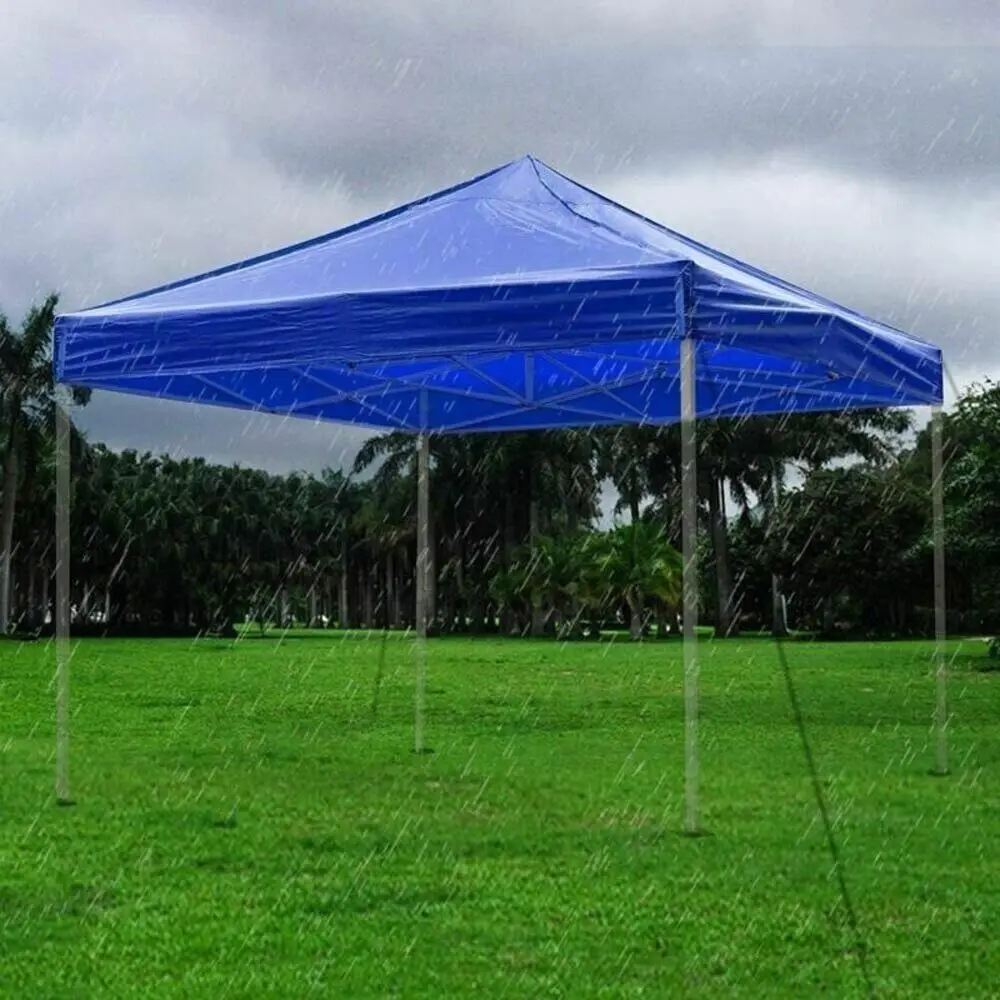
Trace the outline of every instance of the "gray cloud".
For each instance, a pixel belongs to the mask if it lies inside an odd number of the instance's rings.
[[[267,155],[289,175],[316,182],[334,176],[375,197],[436,186],[530,150],[591,174],[606,174],[630,159],[638,165],[675,164],[707,156],[749,158],[781,148],[814,152],[864,171],[890,171],[915,181],[937,174],[974,177],[991,170],[1000,148],[998,129],[990,126],[1000,85],[997,51],[984,45],[1000,22],[985,3],[910,2],[816,4],[705,2],[693,10],[636,0],[590,5],[541,0],[515,17],[505,2],[448,0],[419,5],[391,1],[281,4],[225,1],[203,15],[201,6],[185,8],[205,58],[173,61],[196,64],[188,74],[169,73],[144,88],[193,120],[212,123],[242,150]],[[743,41],[795,43],[747,49]],[[960,48],[926,44],[951,38],[964,43]]]
[[[639,0],[569,4],[559,0],[513,5],[495,0],[340,0],[177,2],[168,6],[101,0],[83,8],[56,0],[37,0],[6,13],[0,43],[0,232],[0,303],[14,316],[52,286],[61,289],[66,307],[85,305],[322,232],[528,152],[685,232],[943,344],[963,381],[1000,367],[1000,303],[993,276],[994,235],[1000,228],[999,20],[992,0],[839,0],[837,4],[705,0],[695,5]],[[93,435],[115,444],[191,451],[280,469],[323,466],[352,455],[363,431],[117,397],[98,397],[82,419]]]
[[[697,236],[723,250],[942,346],[956,380],[963,384],[1000,367],[1000,289],[993,277],[996,271],[995,233],[1000,232],[1000,188],[955,193],[948,184],[916,190],[885,178],[859,177],[809,161],[788,162],[777,159],[748,168],[706,165],[660,178],[655,174],[622,175],[610,185],[607,192]]]

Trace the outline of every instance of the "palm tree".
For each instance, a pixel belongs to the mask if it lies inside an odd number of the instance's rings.
[[[664,605],[675,606],[680,602],[683,564],[682,556],[669,544],[665,530],[658,524],[640,520],[631,525],[623,525],[611,531],[607,536],[608,544],[605,560],[606,579],[616,595],[625,600],[630,612],[630,638],[637,640],[642,638],[646,623],[644,619],[647,599],[652,598]]]
[[[412,470],[412,481],[414,488],[417,481],[417,455],[414,435],[406,432],[394,431],[368,439],[359,451],[353,466],[353,473],[358,476],[374,464],[380,463],[372,479],[378,480],[374,485],[377,492],[387,495],[390,484],[405,477],[408,470]],[[437,615],[436,607],[437,575],[435,512],[439,506],[436,502],[432,502],[428,528],[429,536],[428,569],[429,591],[427,598],[427,618],[433,622]],[[434,494],[434,475],[433,466],[440,450],[448,447],[447,440],[440,437],[431,437],[431,490]],[[411,510],[415,525],[416,506],[415,502]]]
[[[491,594],[499,606],[513,618],[511,631],[515,634],[525,634],[524,622],[541,609],[541,629],[531,625],[531,637],[541,637],[550,620],[557,635],[562,634],[571,607],[582,603],[588,584],[597,575],[592,571],[597,565],[598,549],[589,543],[590,539],[586,533],[581,532],[575,535],[557,538],[544,535],[537,536],[532,544],[525,544],[513,553],[507,566],[493,574],[490,586]]]
[[[786,416],[703,421],[699,427],[698,485],[701,516],[708,527],[716,581],[716,631],[721,637],[738,633],[736,590],[730,565],[726,503],[727,492],[745,513],[752,505],[755,496],[773,511],[787,466],[801,464],[807,469],[818,468],[835,459],[856,456],[867,461],[882,462],[894,451],[896,436],[907,429],[911,418],[900,410],[873,410]],[[637,455],[628,438],[641,432],[638,428],[625,435],[617,446],[619,475],[626,473],[619,492],[630,507],[644,489],[654,500],[653,512],[668,528],[672,541],[679,538],[680,441],[676,426],[651,431],[647,449]],[[775,627],[782,625],[781,615],[775,614]],[[629,479],[630,457],[634,471]]]
[[[58,296],[53,294],[29,310],[19,331],[12,330],[4,317],[0,316],[0,425],[4,434],[2,505],[0,509],[0,634],[6,634],[10,625],[12,564],[14,549],[13,533],[18,496],[21,483],[20,467],[21,453],[29,436],[42,434],[54,422],[55,390],[51,359],[52,332]],[[89,391],[74,389],[73,401],[82,406],[89,400]]]
[[[662,435],[662,431],[658,428],[635,425],[627,425],[597,432],[595,438],[597,461],[597,473],[600,479],[610,479],[620,496],[615,513],[628,508],[632,524],[640,520],[641,504],[651,493],[650,474],[658,437]]]
[[[572,535],[592,521],[597,514],[597,480],[594,458],[594,443],[592,434],[576,431],[542,431],[531,433],[508,435],[494,443],[494,467],[501,478],[500,488],[506,501],[503,518],[507,561],[513,548],[526,543],[533,548],[542,536],[553,536],[564,533]],[[537,636],[543,634],[546,616],[545,608],[536,602],[531,609],[531,634]]]

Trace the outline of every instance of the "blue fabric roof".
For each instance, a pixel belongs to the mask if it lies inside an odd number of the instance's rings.
[[[941,403],[941,350],[782,281],[656,224],[569,179],[532,157],[524,157],[476,179],[317,239],[95,308],[57,317],[54,362],[59,383],[387,428],[452,432],[671,422],[679,419],[679,339],[685,334],[696,339],[698,416],[707,417]]]

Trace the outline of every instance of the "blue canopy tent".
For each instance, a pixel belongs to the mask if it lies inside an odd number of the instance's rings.
[[[697,828],[696,485],[695,419],[895,406],[942,405],[941,350],[690,240],[601,196],[529,156],[438,193],[317,239],[56,319],[54,373],[61,384],[414,432],[418,442],[418,520],[417,629],[421,651],[426,629],[428,435],[605,425],[682,423],[684,430],[684,607],[688,828]],[[57,794],[68,798],[66,664],[60,668]],[[68,571],[57,579],[58,633],[68,635]],[[423,651],[418,672],[416,749],[423,748]],[[944,749],[944,659],[938,651],[940,754]],[[943,639],[943,563],[937,559],[938,633]],[[68,566],[68,520],[63,510],[58,531]]]

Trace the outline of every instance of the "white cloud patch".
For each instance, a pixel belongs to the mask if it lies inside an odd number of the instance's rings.
[[[623,176],[608,186],[607,194],[663,224],[807,288],[937,344],[945,350],[946,361],[960,383],[985,374],[1000,374],[1000,287],[996,280],[996,235],[1000,230],[1000,184],[973,193],[890,183],[877,176],[850,175],[811,161],[771,158],[739,167],[704,164],[676,174]]]

